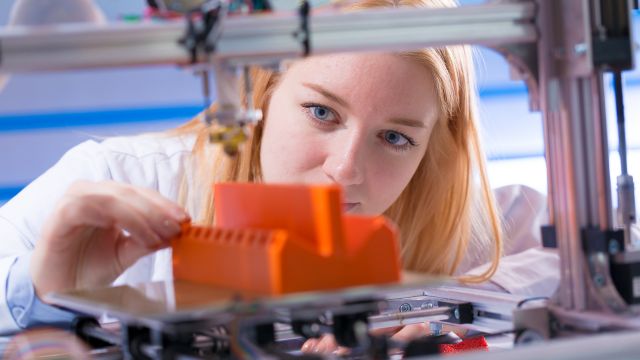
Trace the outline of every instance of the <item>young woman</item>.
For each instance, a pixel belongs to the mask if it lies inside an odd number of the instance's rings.
[[[171,253],[167,247],[170,239],[178,234],[180,222],[212,223],[213,215],[211,184],[223,181],[282,183],[338,183],[344,190],[345,212],[365,214],[385,214],[398,225],[404,269],[431,274],[458,276],[465,282],[483,282],[495,273],[502,250],[501,226],[486,173],[477,127],[476,96],[470,48],[459,46],[398,53],[335,54],[296,60],[282,74],[255,69],[253,100],[265,115],[238,157],[227,157],[220,148],[208,143],[209,131],[198,118],[169,133],[110,139],[100,143],[86,142],[71,150],[53,167],[0,209],[0,332],[10,332],[41,322],[67,322],[71,316],[42,302],[43,296],[52,291],[167,279],[171,278]],[[454,6],[453,1],[437,0],[388,1],[364,0],[349,5],[352,9],[381,6]],[[486,266],[468,276],[463,272],[487,262]]]

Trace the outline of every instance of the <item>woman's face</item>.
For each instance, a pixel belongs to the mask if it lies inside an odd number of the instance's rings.
[[[344,195],[344,209],[351,213],[374,215],[381,214],[397,199],[412,177],[425,153],[430,134],[438,114],[433,81],[428,71],[416,61],[393,54],[342,54],[309,58],[295,63],[285,73],[273,93],[267,113],[260,154],[263,180],[268,183],[338,184],[342,186]]]

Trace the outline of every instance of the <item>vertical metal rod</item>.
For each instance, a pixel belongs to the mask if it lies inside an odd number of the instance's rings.
[[[254,110],[253,93],[252,83],[251,80],[250,67],[245,65],[244,67],[243,65],[243,72],[244,88],[246,100],[246,109],[250,110]]]
[[[593,135],[596,140],[594,144],[595,170],[595,175],[596,181],[595,185],[598,190],[594,200],[597,199],[598,213],[598,222],[602,230],[609,229],[613,226],[613,217],[611,189],[611,182],[609,176],[610,167],[609,162],[609,153],[608,136],[604,99],[603,75],[599,72],[592,77],[592,84],[590,97],[592,99],[592,113],[599,115],[594,120],[592,125]]]
[[[621,171],[621,175],[625,176],[628,175],[627,162],[627,151],[625,127],[625,119],[623,97],[622,72],[616,69],[613,73],[614,92],[616,109],[618,140],[619,142],[618,147],[618,151],[620,159]]]
[[[614,93],[616,109],[618,142],[618,151],[620,160],[621,174],[617,178],[618,212],[618,225],[624,229],[625,251],[633,251],[635,246],[633,242],[631,234],[631,227],[636,221],[635,194],[633,177],[628,175],[627,160],[627,149],[626,138],[624,104],[622,73],[622,69],[615,69],[613,73]]]
[[[560,2],[540,1],[540,19],[538,25],[541,32],[539,51],[541,97],[545,127],[545,143],[547,147],[548,174],[553,206],[551,215],[555,226],[561,262],[561,284],[558,290],[559,303],[562,308],[580,311],[598,309],[604,294],[594,293],[590,287],[592,272],[583,249],[583,230],[596,228],[602,230],[610,229],[612,223],[611,190],[609,175],[606,118],[603,102],[602,72],[594,68],[590,52],[578,51],[584,46],[589,46],[594,24],[590,23],[589,1],[568,0]],[[556,56],[548,57],[549,52]],[[570,19],[572,26],[567,26]]]
[[[213,119],[210,108],[211,106],[210,78],[210,74],[208,70],[202,70],[200,73],[202,80],[203,99],[204,113],[204,120],[207,125],[212,125]]]

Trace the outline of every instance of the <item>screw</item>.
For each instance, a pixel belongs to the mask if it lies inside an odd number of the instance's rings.
[[[400,305],[399,310],[401,312],[408,312],[412,310],[412,308],[410,304],[408,303],[404,303]]]
[[[454,315],[455,319],[459,320],[460,318],[460,311],[457,307],[454,311]]]
[[[588,48],[586,43],[579,43],[574,46],[574,53],[577,55],[583,55],[587,53]]]
[[[609,243],[609,253],[612,254],[617,254],[620,250],[618,242],[615,240],[610,240]]]
[[[598,287],[601,287],[605,285],[605,280],[604,276],[600,274],[596,274],[595,276],[594,274],[593,280]]]
[[[423,309],[430,309],[434,307],[434,304],[430,302],[426,302],[428,303],[423,303],[420,308]]]
[[[612,300],[608,300],[607,303],[607,304],[611,309],[618,310],[625,310],[618,303]]]

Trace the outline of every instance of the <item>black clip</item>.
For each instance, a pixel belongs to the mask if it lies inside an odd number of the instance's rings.
[[[294,37],[296,37],[301,43],[303,50],[303,56],[307,56],[311,53],[310,44],[309,17],[311,7],[308,0],[302,0],[298,9],[298,13],[300,17],[300,29],[294,33]]]
[[[192,64],[197,63],[199,51],[203,51],[205,55],[214,51],[215,47],[215,43],[208,43],[207,40],[211,32],[219,20],[221,9],[221,5],[211,9],[206,6],[190,11],[186,14],[187,22],[187,32],[178,42],[186,47],[190,54],[190,60]]]
[[[476,313],[472,304],[468,302],[454,300],[450,299],[446,299],[445,301],[438,301],[438,307],[450,307],[452,311],[449,318],[445,322],[457,324],[466,324],[473,323],[475,318]]]

